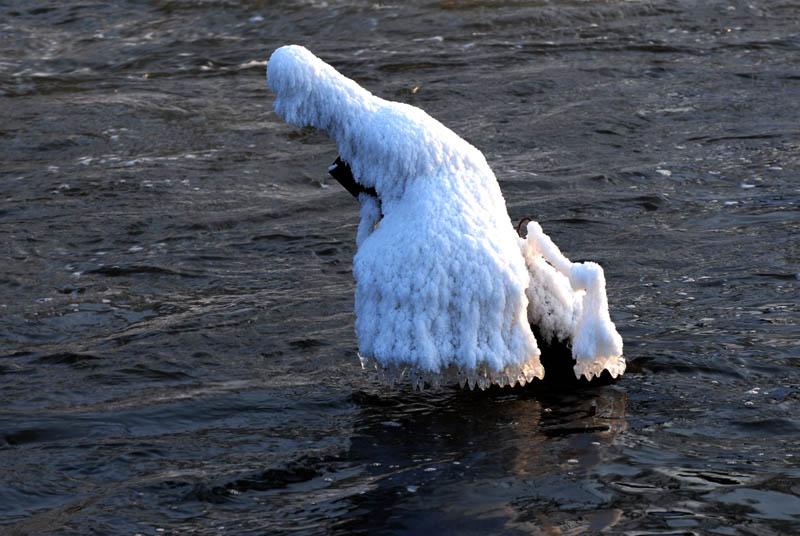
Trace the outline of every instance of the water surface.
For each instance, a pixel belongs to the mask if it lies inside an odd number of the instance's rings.
[[[139,1],[0,2],[0,452],[0,525],[9,534],[594,534],[792,534],[800,522],[800,63],[800,7],[789,1],[334,1]],[[325,172],[337,151],[322,133],[288,126],[272,112],[264,62],[276,47],[301,43],[376,94],[422,107],[483,151],[500,181],[513,221],[534,216],[571,259],[595,259],[605,267],[612,315],[624,340],[630,371],[615,385],[576,392],[520,390],[485,395],[450,389],[422,393],[383,387],[361,371],[355,352],[352,266],[358,206]]]

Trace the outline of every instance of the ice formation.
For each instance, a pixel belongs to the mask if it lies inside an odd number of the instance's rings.
[[[412,106],[378,98],[300,46],[278,48],[268,61],[267,82],[277,98],[273,109],[293,126],[313,126],[329,134],[358,183],[377,192],[378,198],[361,193],[361,218],[357,238],[358,250],[354,258],[356,329],[362,363],[374,363],[389,379],[409,373],[413,383],[436,382],[451,377],[475,385],[524,383],[545,375],[531,323],[537,326],[541,336],[571,344],[576,377],[583,375],[590,379],[607,369],[614,378],[625,370],[621,339],[609,317],[602,269],[595,263],[570,263],[535,222],[528,225],[527,239],[519,238],[512,226],[499,185],[482,153],[422,110]]]

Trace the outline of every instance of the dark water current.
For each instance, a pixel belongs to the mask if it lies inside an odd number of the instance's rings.
[[[796,534],[800,523],[800,4],[791,0],[671,1],[193,1],[47,2],[0,2],[0,532],[7,534],[597,534]],[[484,151],[501,183],[513,221],[534,216],[570,258],[597,260],[605,267],[613,318],[624,338],[630,371],[615,385],[576,392],[517,390],[488,395],[447,389],[422,393],[382,387],[360,370],[354,348],[351,262],[357,221],[356,203],[325,174],[337,150],[321,133],[288,127],[271,110],[273,98],[265,86],[265,61],[276,46],[301,43],[380,96],[420,106]]]

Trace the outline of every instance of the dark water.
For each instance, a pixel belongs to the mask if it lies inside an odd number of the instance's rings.
[[[8,534],[595,534],[795,534],[800,521],[800,6],[794,1],[358,1],[138,1],[0,2],[0,532]],[[625,340],[629,372],[613,386],[576,392],[504,391],[499,396],[447,390],[425,393],[383,388],[362,372],[355,355],[351,272],[358,206],[325,172],[337,152],[323,134],[286,126],[272,111],[263,62],[277,46],[302,43],[376,94],[422,107],[484,151],[500,180],[513,220],[534,216],[570,258],[597,260],[605,267],[613,318]]]

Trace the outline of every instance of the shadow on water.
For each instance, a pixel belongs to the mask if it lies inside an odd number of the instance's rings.
[[[367,487],[349,499],[357,515],[343,526],[360,535],[390,530],[397,533],[417,534],[448,530],[462,534],[527,532],[533,526],[543,530],[559,528],[568,515],[564,507],[582,509],[587,516],[586,526],[599,529],[608,512],[595,512],[600,501],[574,481],[582,479],[604,456],[605,450],[625,428],[626,394],[611,388],[593,388],[561,392],[532,385],[524,388],[492,388],[482,392],[453,388],[431,393],[404,392],[379,394],[355,393],[352,398],[360,410],[347,456],[351,460],[363,460],[369,475],[364,481]],[[557,485],[558,479],[567,479],[571,484]]]
[[[219,474],[210,480],[183,487],[185,504],[214,505],[228,512],[230,524],[247,529],[306,534],[340,533],[355,534],[420,534],[442,531],[463,534],[526,534],[566,529],[598,530],[612,526],[620,516],[618,509],[606,507],[607,497],[585,478],[607,458],[609,448],[626,428],[626,394],[611,387],[581,389],[564,392],[536,387],[471,391],[452,387],[423,392],[374,386],[353,392],[347,403],[353,406],[352,431],[343,450],[301,455],[284,464],[264,469],[252,470],[229,480]],[[243,513],[255,503],[270,504],[271,515]]]

